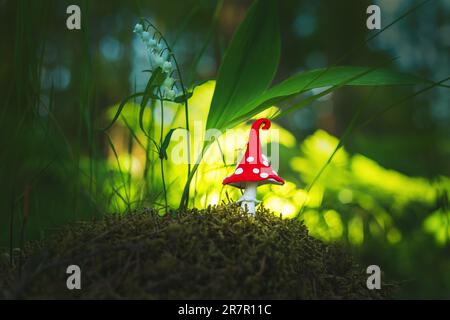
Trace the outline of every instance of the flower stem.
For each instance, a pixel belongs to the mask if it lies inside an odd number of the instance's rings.
[[[147,24],[157,32],[160,38],[159,41],[163,41],[168,51],[174,62],[178,75],[180,84],[183,94],[185,98],[184,104],[185,110],[185,122],[186,130],[188,135],[187,140],[187,182],[183,194],[180,206],[187,207],[189,200],[189,194],[190,182],[192,178],[191,175],[191,164],[190,139],[189,120],[189,116],[187,96],[187,92],[183,82],[182,77],[178,63],[172,50],[168,43],[164,37],[161,31],[147,19],[143,19]]]
[[[168,210],[167,193],[165,181],[164,168],[164,158],[160,156],[161,175],[162,181],[164,198],[165,208],[165,209],[166,214]],[[162,96],[161,90],[157,90],[159,91],[160,98],[161,114],[161,123],[160,128],[161,126],[160,137],[160,146],[161,148],[163,142],[164,136],[163,138],[164,130],[164,104]]]

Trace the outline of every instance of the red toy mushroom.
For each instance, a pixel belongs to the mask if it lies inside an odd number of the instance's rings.
[[[236,168],[233,174],[227,177],[223,181],[223,185],[230,185],[246,190],[242,196],[238,201],[244,209],[247,208],[248,212],[255,215],[255,205],[259,202],[256,198],[256,190],[259,185],[268,184],[276,184],[283,185],[284,181],[271,167],[269,161],[266,156],[262,154],[259,133],[259,129],[268,130],[272,123],[266,118],[262,118],[255,121],[252,126],[250,132],[249,140],[245,154],[243,158]]]

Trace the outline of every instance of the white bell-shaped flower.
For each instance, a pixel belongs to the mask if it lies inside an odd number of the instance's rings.
[[[142,40],[144,43],[148,43],[148,42],[151,38],[150,34],[148,33],[150,32],[145,31],[143,32],[142,33]]]
[[[150,38],[147,42],[147,47],[150,51],[151,50],[155,49],[157,45],[157,41],[156,40],[151,38],[151,40]]]
[[[160,54],[164,49],[164,46],[162,42],[157,42],[157,43],[154,49],[156,53]]]
[[[164,62],[165,62],[163,57],[158,54],[153,54],[153,58],[152,61],[155,67],[160,67],[162,68]]]
[[[159,67],[160,67],[167,77],[158,89],[159,95],[163,98],[169,100],[174,100],[178,95],[178,91],[175,85],[175,79],[170,76],[174,69],[174,65],[171,61],[171,55],[163,39],[156,40],[149,32],[144,30],[144,26],[139,23],[135,25],[133,32],[139,35],[142,41],[146,46],[147,50],[147,54],[152,68],[154,70]]]
[[[137,23],[134,28],[133,32],[139,34],[143,32],[143,26],[139,23]]]
[[[167,77],[164,81],[162,85],[166,88],[171,89],[173,86],[175,82],[174,78],[170,77]]]
[[[171,62],[170,61],[166,61],[164,62],[162,67],[164,72],[169,73],[171,72],[173,67]]]

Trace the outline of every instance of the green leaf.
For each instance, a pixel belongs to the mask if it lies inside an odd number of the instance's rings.
[[[149,100],[154,96],[153,91],[154,93],[155,88],[161,86],[166,77],[166,75],[159,66],[157,69],[155,69],[147,83],[142,100],[140,105],[139,120],[139,124],[142,131],[148,136],[148,135],[143,125],[143,118],[146,106],[147,106]]]
[[[144,96],[144,92],[139,92],[131,95],[122,100],[110,124],[104,128],[99,130],[104,131],[105,131],[112,127],[119,117],[124,107],[128,101],[135,98],[140,96]]]
[[[171,138],[175,130],[180,129],[181,129],[179,126],[178,128],[174,128],[170,129],[161,145],[159,155],[160,159],[168,159],[167,153],[167,149],[169,145]]]
[[[383,85],[411,85],[425,82],[424,80],[415,76],[386,69],[374,69],[371,67],[360,67],[345,66],[341,67],[334,67],[314,70],[298,74],[285,80],[279,84],[274,86],[268,90],[264,96],[264,99],[271,98],[275,96],[283,96],[290,95],[316,88],[335,85],[348,80],[348,85],[376,86]]]
[[[324,92],[308,98],[298,104],[298,108],[312,102],[312,101],[345,85],[362,86],[410,85],[425,83],[429,81],[415,76],[386,69],[382,69],[366,67],[333,67],[321,69],[300,73],[272,87],[245,105],[241,107],[239,113],[228,119],[224,128],[229,128],[242,122],[261,112],[275,103],[291,98],[296,95],[310,90],[316,88],[331,87]]]
[[[183,94],[179,96],[177,96],[174,100],[175,103],[183,103],[191,97],[192,97],[193,93],[194,92],[186,92],[185,96],[184,94]]]
[[[165,74],[163,73],[161,68],[157,68],[152,74],[147,84],[144,92],[138,92],[128,96],[124,99],[121,102],[110,124],[100,131],[105,131],[112,127],[119,117],[121,113],[127,102],[135,98],[139,97],[143,97],[140,107],[140,112],[139,121],[141,129],[145,134],[145,130],[143,128],[143,123],[142,119],[145,108],[150,98],[155,98],[153,92],[156,87],[160,86],[165,79]]]
[[[221,128],[227,119],[235,115],[245,105],[256,96],[264,92],[271,83],[276,72],[280,54],[280,37],[275,4],[274,0],[261,0],[254,3],[249,10],[244,20],[239,26],[232,39],[226,51],[220,67],[207,122],[207,128]]]

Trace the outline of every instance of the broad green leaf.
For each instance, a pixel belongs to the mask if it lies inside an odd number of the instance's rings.
[[[265,95],[264,99],[294,94],[311,89],[335,85],[349,80],[348,85],[373,86],[388,85],[411,85],[425,82],[424,80],[415,76],[387,69],[376,69],[369,67],[360,67],[345,66],[341,67],[333,67],[326,69],[318,69],[298,74],[285,80],[269,89]]]
[[[241,107],[238,113],[228,120],[224,127],[228,128],[248,119],[276,103],[315,88],[331,87],[324,92],[308,98],[298,104],[298,107],[303,106],[322,96],[331,92],[345,85],[362,86],[411,85],[425,83],[428,81],[415,76],[386,69],[381,69],[365,67],[346,67],[333,67],[313,70],[295,75],[272,87],[245,105]]]
[[[280,53],[280,37],[275,4],[274,0],[261,0],[253,3],[244,20],[239,26],[232,39],[226,51],[218,73],[217,83],[207,121],[207,128],[220,128],[229,117],[233,117],[243,106],[266,90],[271,83],[277,69]]]
[[[179,127],[177,128],[172,128],[167,134],[161,146],[159,154],[160,159],[168,159],[167,153],[167,149],[169,145],[171,138],[175,130],[180,129],[182,129]]]

